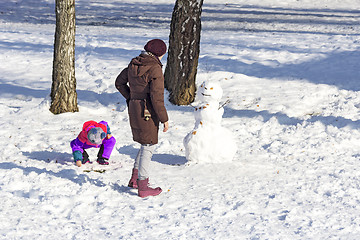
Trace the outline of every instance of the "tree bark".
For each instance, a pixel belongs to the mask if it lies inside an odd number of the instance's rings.
[[[169,101],[174,104],[179,105],[187,105],[194,101],[196,89],[196,84],[195,84],[200,48],[201,16],[203,0],[177,0],[174,7],[170,28],[169,45],[167,64],[165,71],[165,87],[170,92]]]
[[[78,112],[76,87],[75,70],[75,0],[56,0],[55,3],[56,21],[56,25],[54,47],[53,69],[51,95],[51,102],[50,111],[55,114],[67,112]]]

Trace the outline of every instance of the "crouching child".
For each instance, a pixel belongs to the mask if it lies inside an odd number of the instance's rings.
[[[92,163],[89,158],[89,156],[85,150],[89,148],[100,148],[97,157],[97,162],[102,165],[108,165],[109,163],[108,161],[116,142],[116,140],[111,134],[110,128],[106,121],[101,121],[98,123],[94,121],[88,121],[83,124],[82,130],[79,134],[77,138],[71,141],[70,145],[72,149],[74,160],[77,166],[87,163]]]

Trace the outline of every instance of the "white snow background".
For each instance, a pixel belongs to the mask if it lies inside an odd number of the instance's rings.
[[[237,137],[238,150],[233,162],[216,164],[187,164],[182,140],[194,126],[193,108],[189,106],[175,106],[166,101],[170,122],[170,132],[160,134],[153,160],[150,181],[153,185],[162,187],[163,193],[155,197],[139,198],[136,191],[127,187],[138,145],[132,141],[125,102],[114,86],[115,78],[131,59],[138,55],[147,41],[154,38],[168,39],[171,16],[175,1],[161,0],[76,0],[77,29],[76,36],[76,72],[79,112],[54,115],[49,112],[55,23],[54,0],[0,0],[0,172],[0,239],[355,239],[360,239],[360,12],[360,0],[204,0],[202,19],[201,49],[197,79],[197,85],[206,80],[219,82],[224,90],[223,101],[231,101],[225,108],[222,124]],[[103,167],[96,163],[78,168],[74,165],[69,144],[79,133],[83,123],[88,120],[107,120],[117,141],[109,166]],[[89,151],[91,160],[96,160],[97,148]],[[103,174],[93,170],[107,170]],[[167,54],[162,62],[166,65]]]

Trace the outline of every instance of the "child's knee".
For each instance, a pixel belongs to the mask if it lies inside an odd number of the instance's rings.
[[[70,143],[70,147],[73,147],[75,145],[75,141],[77,139],[72,140]]]
[[[116,141],[116,140],[113,135],[110,139],[107,139],[107,143],[110,145],[115,145]]]

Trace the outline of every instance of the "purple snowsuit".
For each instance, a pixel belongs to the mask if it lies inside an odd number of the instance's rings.
[[[71,146],[75,162],[79,160],[83,160],[83,158],[84,150],[90,148],[100,148],[98,155],[98,158],[109,159],[116,142],[116,139],[112,136],[109,140],[106,136],[103,140],[101,145],[92,145],[88,144],[85,142],[80,141],[79,137],[82,138],[87,137],[86,134],[81,134],[84,133],[84,128],[83,130],[79,135],[77,138],[72,141],[71,140],[70,146]],[[94,122],[95,123],[94,127],[97,127],[99,123],[100,124],[106,126],[107,132],[105,133],[110,134],[111,134],[110,129],[106,121],[102,121],[98,123]]]

